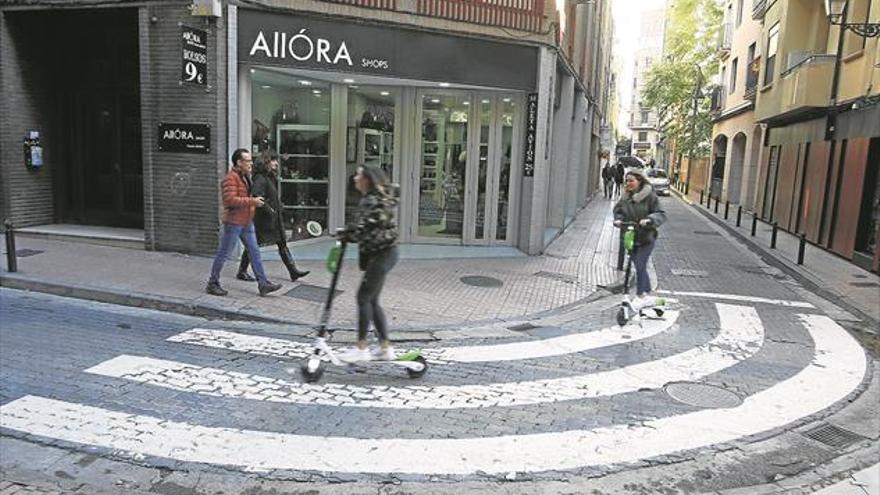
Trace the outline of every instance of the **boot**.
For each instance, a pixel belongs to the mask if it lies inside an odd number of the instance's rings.
[[[265,296],[270,293],[281,289],[283,285],[272,283],[267,280],[266,284],[259,286],[259,296]]]
[[[256,281],[256,279],[252,276],[245,270],[246,271],[239,271],[236,276],[237,279],[250,282]]]
[[[209,281],[206,287],[206,292],[211,295],[220,296],[225,296],[229,293],[222,288],[218,282]]]
[[[306,271],[300,270],[293,264],[288,267],[289,274],[292,282],[294,282],[300,278],[304,277],[310,273],[310,271],[304,270]]]
[[[287,268],[291,279],[294,282],[300,278],[308,275],[311,271],[302,271],[298,269],[289,250],[285,243],[280,245],[279,253],[283,262]]]

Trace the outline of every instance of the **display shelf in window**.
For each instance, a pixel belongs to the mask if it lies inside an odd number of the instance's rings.
[[[311,237],[304,227],[307,221],[317,221],[326,229],[328,224],[329,196],[329,125],[279,124],[276,128],[276,150],[280,159],[280,166],[278,183],[283,209],[283,218],[286,229],[292,232],[291,240],[299,240]]]

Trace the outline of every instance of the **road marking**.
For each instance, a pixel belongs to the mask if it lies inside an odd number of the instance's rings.
[[[216,464],[260,472],[276,469],[371,473],[451,474],[535,472],[631,462],[727,442],[780,427],[820,411],[845,398],[861,383],[866,371],[866,357],[860,346],[846,331],[824,315],[798,315],[815,342],[815,360],[796,375],[748,398],[737,408],[704,410],[645,422],[643,426],[620,425],[589,430],[575,430],[537,434],[458,439],[374,439],[310,436],[203,426],[142,415],[129,414],[36,396],[25,396],[0,408],[0,427],[52,439],[106,448],[137,458],[153,456],[183,461]]]
[[[464,409],[529,405],[607,396],[661,387],[668,382],[697,380],[746,360],[759,350],[764,340],[764,328],[754,308],[716,303],[720,319],[720,331],[716,337],[704,345],[664,358],[602,372],[568,377],[506,383],[463,385],[386,387],[327,384],[309,384],[277,380],[267,377],[146,357],[123,355],[89,368],[86,372],[105,376],[125,379],[156,386],[205,395],[289,403],[308,403],[347,407],[366,407],[412,409]]]
[[[808,302],[783,300],[741,295],[682,291],[658,290],[657,294],[665,294],[677,296],[684,296],[701,297],[713,299],[721,299],[735,301],[768,304],[798,308],[804,308],[815,309],[814,305]]]
[[[452,362],[487,362],[532,359],[565,355],[649,338],[667,330],[675,324],[679,316],[679,311],[670,310],[666,312],[664,319],[643,321],[641,325],[631,325],[624,329],[614,326],[595,331],[572,334],[558,337],[505,344],[424,349],[422,353],[429,362],[440,364]],[[216,329],[195,328],[165,339],[171,342],[184,343],[248,353],[297,359],[306,357],[312,353],[312,345],[281,339],[250,335]]]

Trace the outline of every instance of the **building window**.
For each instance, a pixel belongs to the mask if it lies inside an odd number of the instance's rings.
[[[747,76],[746,81],[746,90],[747,92],[756,88],[758,80],[758,70],[755,59],[757,54],[757,48],[756,43],[752,43],[748,49],[747,67],[746,72]]]
[[[638,141],[641,142],[647,142],[648,139],[646,131],[640,131],[638,134]]]
[[[743,16],[744,0],[738,0],[737,6],[736,21],[736,27],[740,26],[742,22]]]
[[[770,84],[773,81],[775,73],[775,64],[778,46],[779,26],[778,22],[770,28],[768,33],[767,52],[765,66],[764,85]]]
[[[648,123],[649,116],[649,112],[647,111],[641,111],[641,123],[644,124]]]
[[[849,2],[846,22],[855,23],[866,23],[870,22],[871,6],[871,0],[855,0]],[[849,55],[864,49],[866,45],[867,38],[846,30],[844,41],[844,54]]]
[[[738,67],[738,58],[734,58],[732,61],[731,66],[730,81],[729,94],[733,94],[736,90],[736,86]]]

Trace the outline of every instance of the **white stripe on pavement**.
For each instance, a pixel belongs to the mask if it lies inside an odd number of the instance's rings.
[[[533,472],[630,462],[721,443],[780,427],[824,409],[847,396],[859,385],[866,371],[866,357],[860,346],[847,332],[825,316],[800,315],[815,343],[815,360],[796,375],[746,399],[738,408],[706,410],[645,422],[643,426],[621,425],[590,430],[575,430],[537,434],[458,439],[365,439],[310,436],[203,426],[26,395],[0,408],[0,427],[53,439],[106,448],[135,457],[148,455],[183,461],[233,466],[253,472],[275,469],[373,473],[451,474]]]
[[[124,355],[104,362],[85,371],[90,373],[129,380],[172,389],[214,396],[288,403],[307,403],[336,406],[411,409],[461,409],[520,406],[615,395],[644,389],[659,388],[669,382],[698,380],[749,358],[761,347],[764,337],[763,326],[754,308],[717,303],[721,323],[719,335],[706,344],[665,358],[597,373],[560,378],[504,383],[465,385],[386,387],[328,384],[306,384],[146,357]]]
[[[808,302],[783,300],[741,295],[712,293],[700,292],[658,290],[657,293],[661,294],[677,296],[685,296],[700,297],[712,299],[721,299],[742,302],[769,304],[790,307],[815,309],[814,305]]]
[[[431,363],[466,362],[487,362],[531,359],[565,355],[645,339],[666,331],[675,324],[679,316],[679,311],[669,310],[663,319],[644,320],[641,325],[633,325],[623,328],[615,326],[595,331],[567,335],[558,337],[505,344],[424,349],[422,353]],[[312,345],[281,339],[250,335],[216,329],[195,328],[165,339],[171,342],[184,343],[248,353],[289,358],[305,358],[312,353]]]

